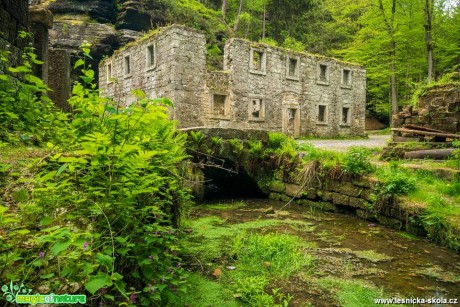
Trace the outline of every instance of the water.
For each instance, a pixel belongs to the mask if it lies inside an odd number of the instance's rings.
[[[364,280],[384,289],[385,293],[402,298],[418,297],[423,298],[439,297],[460,299],[460,255],[425,239],[414,237],[406,233],[368,222],[349,215],[311,211],[307,208],[291,204],[274,215],[265,215],[266,208],[273,207],[276,211],[282,207],[284,203],[263,199],[245,199],[246,206],[231,210],[213,210],[201,208],[194,212],[193,216],[217,215],[231,223],[239,223],[252,220],[272,218],[296,220],[307,222],[306,227],[294,227],[284,224],[265,230],[296,235],[301,237],[307,242],[313,242],[315,246],[308,248],[306,252],[314,255],[316,259],[316,266],[311,276],[304,278],[294,277],[287,281],[280,282],[280,286],[294,295],[293,306],[303,306],[305,302],[311,302],[315,306],[331,306],[332,302],[322,292],[307,286],[309,278],[317,276],[331,276],[344,279]]]

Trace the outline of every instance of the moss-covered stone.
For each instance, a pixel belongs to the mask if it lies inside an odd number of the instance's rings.
[[[282,181],[278,180],[274,180],[270,182],[269,187],[270,191],[276,192],[279,193],[284,193],[286,189],[286,186]]]

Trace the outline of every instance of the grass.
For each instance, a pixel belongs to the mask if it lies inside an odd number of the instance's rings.
[[[208,204],[202,206],[207,209],[218,210],[234,210],[245,206],[246,204],[242,201],[235,201],[237,202],[227,203],[222,203]]]
[[[372,250],[366,250],[364,251],[353,251],[353,252],[357,257],[368,260],[369,261],[375,263],[383,261],[389,261],[393,259],[393,258],[388,256],[384,254],[379,253]]]
[[[233,291],[217,282],[208,279],[198,274],[191,274],[188,279],[189,288],[187,293],[174,298],[174,301],[170,302],[170,306],[176,307],[180,306],[199,307],[212,307],[216,306],[229,307],[236,307],[240,305],[233,296]]]
[[[270,233],[265,235],[255,234],[249,234],[243,233],[234,239],[234,252],[238,260],[238,264],[241,268],[240,271],[245,271],[245,274],[249,273],[252,275],[256,274],[261,275],[267,275],[279,277],[287,277],[304,267],[312,267],[313,263],[313,258],[302,251],[303,243],[299,237],[285,234],[276,234]]]
[[[317,280],[319,287],[333,294],[340,306],[347,307],[363,307],[374,306],[374,298],[381,298],[385,297],[382,289],[379,289],[372,285],[362,281],[352,280],[348,280],[332,277],[328,277]]]
[[[430,277],[440,281],[452,283],[456,283],[460,282],[460,275],[455,275],[455,274],[451,272],[447,272],[442,268],[441,267],[436,265],[433,265],[428,267],[422,268],[416,271],[416,273],[422,275]]]
[[[305,249],[312,247],[311,243],[304,242],[299,237],[287,234],[267,233],[255,233],[254,230],[283,224],[295,229],[308,229],[315,226],[310,223],[302,221],[269,219],[261,219],[235,224],[226,224],[226,220],[212,215],[194,220],[189,220],[185,226],[191,229],[191,233],[181,240],[184,254],[198,261],[202,268],[207,267],[212,271],[217,267],[232,265],[236,270],[222,270],[217,284],[202,277],[191,275],[191,290],[195,293],[189,298],[182,298],[182,303],[197,302],[188,306],[234,306],[232,301],[227,299],[231,296],[223,290],[233,293],[249,306],[286,306],[291,299],[290,295],[282,293],[277,289],[269,289],[272,280],[286,278],[300,271],[308,272],[313,266],[313,257],[305,253]],[[219,295],[223,297],[226,303],[222,305],[218,300]]]

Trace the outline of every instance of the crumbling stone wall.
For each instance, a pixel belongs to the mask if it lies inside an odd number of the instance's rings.
[[[131,91],[135,89],[143,89],[148,97],[164,97],[169,98],[176,104],[171,113],[173,118],[179,121],[181,127],[204,126],[204,117],[202,111],[207,103],[203,100],[204,86],[206,74],[205,38],[202,34],[190,31],[182,26],[173,26],[145,37],[136,43],[123,50],[116,51],[111,58],[101,61],[99,82],[102,93],[107,96],[117,98],[127,105],[136,100]]]
[[[101,62],[99,83],[103,94],[130,103],[135,99],[130,93],[135,88],[143,89],[149,97],[167,97],[172,99],[175,104],[172,117],[179,121],[181,127],[193,127],[202,126],[244,129],[257,129],[271,131],[282,131],[295,137],[308,134],[323,135],[359,135],[364,133],[365,117],[365,69],[360,66],[331,59],[250,42],[242,39],[232,39],[227,42],[224,52],[224,72],[206,71],[206,45],[205,36],[183,26],[175,25],[145,37],[117,52],[112,57]],[[155,65],[149,65],[151,49],[153,45],[155,52]],[[129,65],[129,73],[125,70]]]
[[[19,31],[27,31],[28,27],[28,0],[0,0],[0,50],[8,50],[11,52],[9,58],[9,64],[13,66],[18,65],[22,52],[29,42],[28,40],[19,38]]]
[[[365,71],[363,67],[342,62],[329,58],[310,55],[289,50],[255,43],[240,39],[231,39],[226,45],[224,61],[224,70],[230,71],[231,86],[230,97],[232,112],[231,116],[233,124],[229,126],[237,127],[242,125],[248,128],[282,131],[295,136],[308,134],[323,135],[356,135],[364,133],[365,115]],[[265,118],[259,120],[251,119],[249,111],[253,96],[262,99],[265,110]],[[290,131],[289,122],[290,117],[295,121],[297,116],[299,123],[299,131]],[[258,69],[254,69],[254,53],[259,53],[262,63]],[[342,121],[343,113],[343,108],[348,108],[346,122]],[[348,71],[348,80],[343,80],[344,70]],[[321,65],[325,70],[325,74],[321,76]],[[323,118],[319,118],[322,105]]]
[[[439,130],[451,133],[455,133],[460,132],[460,87],[449,84],[444,85],[433,88],[419,98],[418,103],[416,108],[408,107],[402,112],[393,116],[394,127],[401,127],[406,124],[414,124],[425,127]]]

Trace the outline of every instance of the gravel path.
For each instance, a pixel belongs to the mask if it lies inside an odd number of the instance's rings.
[[[369,147],[367,148],[376,147],[384,147],[389,139],[390,139],[391,135],[369,135],[369,139],[351,140],[301,140],[297,141],[301,144],[306,143],[312,143],[315,147],[320,148],[339,151],[346,151],[349,147],[354,146]]]

